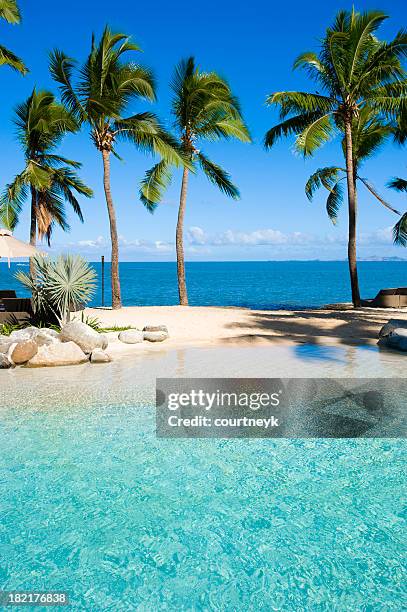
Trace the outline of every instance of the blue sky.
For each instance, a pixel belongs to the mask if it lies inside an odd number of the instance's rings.
[[[113,12],[111,2],[71,0],[67,3],[56,3],[52,0],[19,0],[24,22],[20,27],[0,23],[0,41],[24,58],[31,72],[25,79],[5,67],[0,72],[1,165],[0,170],[1,189],[20,170],[22,161],[11,120],[14,106],[29,95],[33,87],[56,89],[48,73],[48,51],[57,46],[81,61],[88,53],[92,31],[99,35],[107,21],[113,29],[129,33],[144,51],[137,59],[154,70],[158,83],[158,102],[153,105],[141,101],[129,109],[129,113],[153,109],[170,128],[170,93],[168,85],[174,65],[182,58],[193,54],[203,69],[216,70],[227,77],[239,98],[254,141],[251,145],[232,142],[206,145],[201,148],[230,172],[242,193],[238,203],[227,199],[201,176],[191,178],[186,217],[186,253],[189,260],[341,259],[346,257],[347,218],[345,206],[335,228],[327,218],[322,193],[311,205],[304,195],[304,184],[310,173],[320,166],[339,163],[341,153],[338,142],[326,146],[312,159],[304,160],[292,153],[292,141],[283,141],[267,154],[262,147],[263,134],[277,119],[275,112],[265,106],[265,97],[271,92],[286,89],[312,89],[312,85],[300,71],[292,72],[292,62],[300,52],[315,48],[339,7],[351,8],[353,2],[326,0],[276,2],[257,0],[248,4],[227,0],[200,3],[159,1],[141,6],[133,0],[121,0]],[[117,210],[122,260],[155,261],[174,259],[174,237],[181,176],[176,174],[164,200],[153,216],[145,211],[138,199],[138,182],[153,161],[128,145],[120,145],[120,153],[125,161],[112,160],[112,188]],[[71,233],[54,232],[53,251],[78,251],[92,261],[109,252],[107,215],[102,188],[101,161],[85,129],[81,134],[66,138],[60,152],[83,163],[82,177],[95,191],[95,199],[82,201],[85,225],[70,215]],[[359,251],[360,257],[395,256],[407,257],[406,250],[392,247],[390,231],[395,217],[360,189]],[[386,190],[385,183],[393,175],[406,176],[406,151],[390,144],[365,166],[364,173],[389,200],[402,210],[407,208],[405,197]],[[375,2],[358,1],[356,9],[380,8],[391,16],[380,32],[384,38],[391,38],[405,23],[405,0],[383,0]],[[23,239],[28,238],[28,203],[15,235]]]

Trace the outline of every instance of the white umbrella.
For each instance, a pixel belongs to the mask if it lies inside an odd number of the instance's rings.
[[[35,247],[29,244],[23,242],[15,238],[9,230],[4,229],[0,229],[0,258],[7,258],[10,267],[10,259],[24,257],[31,257],[41,252]]]

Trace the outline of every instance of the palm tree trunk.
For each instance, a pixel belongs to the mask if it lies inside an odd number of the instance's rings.
[[[349,224],[348,247],[348,259],[352,296],[352,300],[354,307],[360,307],[360,296],[357,267],[356,244],[356,228],[357,212],[356,189],[356,179],[354,169],[352,134],[351,120],[347,119],[345,122],[346,160],[348,200]]]
[[[189,172],[188,168],[184,167],[183,174],[177,223],[176,232],[176,242],[177,266],[179,301],[180,305],[188,305],[188,300],[186,284],[183,239],[183,231],[184,219],[187,195],[188,179]]]
[[[34,187],[31,187],[31,205],[30,228],[30,245],[36,247],[37,237],[37,226],[36,215],[37,199],[37,195]],[[35,269],[32,256],[29,261],[30,274],[33,279],[35,273]]]
[[[110,152],[107,150],[102,150],[104,173],[104,188],[109,218],[111,241],[111,279],[112,301],[112,309],[118,309],[122,308],[119,272],[119,256],[118,237],[115,210],[110,187]]]

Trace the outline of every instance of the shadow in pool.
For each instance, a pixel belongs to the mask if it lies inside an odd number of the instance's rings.
[[[344,363],[344,352],[342,348],[333,346],[323,346],[310,344],[308,345],[298,345],[293,348],[294,354],[298,357],[305,360],[327,361],[331,362]]]

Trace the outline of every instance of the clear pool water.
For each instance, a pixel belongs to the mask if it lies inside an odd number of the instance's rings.
[[[127,363],[48,370],[0,372],[3,396],[0,414],[0,585],[2,589],[67,590],[74,610],[206,611],[315,610],[402,610],[407,603],[403,595],[403,552],[405,540],[405,443],[401,440],[157,440],[154,433],[153,384],[154,375],[209,375],[221,368],[225,376],[256,368],[257,375],[272,374],[266,356],[274,355],[275,369],[291,373],[296,363],[309,376],[313,368],[350,376],[363,360],[370,371],[399,376],[404,366],[398,357],[384,360],[377,352],[331,347],[328,353],[309,347],[307,357],[296,355],[292,348],[244,349],[245,353],[220,349],[157,354]],[[48,373],[48,386],[44,386],[44,372]]]

